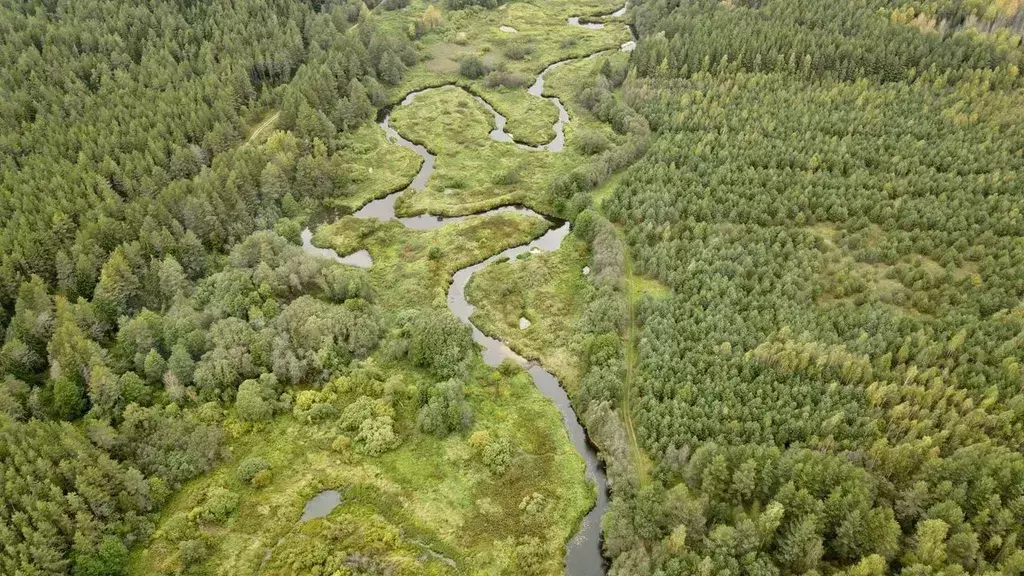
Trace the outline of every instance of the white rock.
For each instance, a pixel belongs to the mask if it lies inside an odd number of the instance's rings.
[[[518,30],[510,26],[504,25],[503,25],[499,27],[500,31],[508,33],[518,33]]]
[[[585,276],[589,275],[591,270],[589,266],[585,266],[582,271],[583,275]]]
[[[519,320],[519,327],[521,330],[525,330],[527,328],[531,325],[531,322],[527,319],[525,317],[521,317]]]

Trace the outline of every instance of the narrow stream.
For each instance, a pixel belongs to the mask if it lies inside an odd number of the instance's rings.
[[[511,359],[527,369],[537,387],[560,411],[570,441],[585,463],[586,478],[595,484],[597,495],[595,505],[588,513],[566,546],[565,574],[569,576],[597,576],[605,574],[605,564],[601,549],[600,521],[608,505],[607,479],[595,448],[589,441],[565,391],[554,376],[537,363],[525,360],[500,341],[484,334],[471,322],[470,317],[475,308],[465,297],[465,289],[472,275],[494,262],[505,260],[533,250],[550,251],[557,250],[570,231],[570,222],[564,222],[529,243],[510,248],[455,273],[447,295],[447,306],[460,320],[471,328],[473,340],[483,347],[483,360],[490,366],[496,366],[506,359]],[[436,228],[468,217],[441,217],[427,214],[411,217],[397,217],[394,205],[404,190],[370,202],[352,215],[358,218],[371,218],[383,221],[394,220],[411,229],[424,230]],[[513,143],[522,148],[539,151],[557,152],[563,150],[565,142],[564,125],[569,122],[568,112],[558,97],[548,97],[558,108],[558,120],[553,126],[556,136],[549,142],[539,146],[529,146],[516,142],[511,134],[504,131],[508,120],[478,95],[477,100],[493,115],[495,127],[489,135],[495,141]],[[423,146],[409,141],[390,125],[390,109],[382,110],[379,123],[389,140],[414,152],[423,159],[421,168],[406,190],[420,191],[425,189],[433,172],[436,158]],[[308,228],[302,232],[303,248],[310,253],[354,265],[372,265],[372,258],[364,250],[342,258],[333,250],[317,248],[310,243],[312,233]],[[529,95],[543,98],[544,77],[549,71],[574,60],[552,63],[542,71],[528,90]],[[513,212],[540,218],[544,216],[526,208],[507,206],[483,213]],[[411,92],[398,105],[407,106],[419,94],[442,87]],[[579,17],[569,18],[569,24],[586,28],[602,28],[604,24],[579,24]],[[624,51],[631,50],[636,41],[631,40],[620,47]],[[610,16],[621,17],[626,10],[625,5]],[[602,51],[587,57],[596,57]]]
[[[343,257],[339,255],[335,250],[327,248],[321,248],[312,244],[313,231],[308,227],[301,231],[302,249],[308,254],[319,257],[331,259],[344,264],[368,269],[373,266],[373,258],[367,250],[359,250]]]
[[[597,498],[594,506],[585,517],[577,531],[567,544],[565,563],[567,576],[590,576],[604,574],[604,561],[601,551],[601,537],[600,522],[608,503],[607,480],[595,448],[589,443],[584,429],[579,421],[568,396],[555,377],[538,364],[523,359],[502,342],[484,334],[471,322],[470,317],[475,308],[466,298],[465,289],[472,275],[494,262],[506,260],[535,249],[547,252],[558,249],[570,230],[570,223],[566,222],[559,227],[550,229],[543,235],[530,243],[508,249],[481,262],[456,272],[447,295],[447,306],[461,321],[471,327],[473,340],[483,347],[483,360],[490,366],[496,366],[506,359],[511,359],[526,368],[540,392],[559,409],[571,443],[585,462],[586,477],[595,483]]]

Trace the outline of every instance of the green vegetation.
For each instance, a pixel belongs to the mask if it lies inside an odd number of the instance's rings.
[[[593,499],[555,411],[520,372],[484,370],[460,323],[425,321],[442,307],[452,272],[543,233],[548,222],[511,213],[476,217],[431,232],[413,232],[394,224],[345,220],[317,232],[327,245],[369,247],[377,262],[370,273],[311,257],[293,245],[311,215],[333,207],[344,213],[407,185],[420,165],[416,155],[389,142],[371,122],[376,109],[417,82],[437,83],[454,77],[428,76],[416,52],[431,53],[449,22],[475,19],[422,5],[370,14],[358,3],[262,3],[143,6],[107,0],[72,6],[30,2],[2,7],[0,182],[0,419],[2,487],[0,573],[110,575],[132,573],[297,572],[349,568],[353,557],[366,557],[365,569],[449,573],[448,556],[469,573],[554,573],[560,569],[565,543]],[[560,20],[550,31],[539,25],[534,48],[493,47],[515,57],[473,88],[518,118],[509,127],[532,143],[550,139],[555,108],[507,81],[573,52],[616,43],[624,28],[593,35],[573,47]],[[306,497],[331,484],[348,492],[336,514],[301,525],[296,522]],[[355,395],[334,387],[379,370],[374,390]],[[547,181],[529,182],[533,204],[543,204]],[[423,20],[416,44],[402,23]],[[413,344],[459,341],[451,350]]]
[[[370,201],[403,189],[413,180],[423,160],[413,152],[387,140],[385,133],[378,127],[369,123],[341,137],[341,148],[332,159],[338,166],[338,172],[346,178],[344,193],[327,199],[326,204],[350,212],[354,212]]]
[[[333,248],[341,255],[361,249],[368,249],[374,260],[374,266],[369,273],[375,285],[381,287],[378,300],[384,309],[396,312],[408,308],[434,307],[443,308],[446,304],[447,288],[454,272],[513,246],[525,243],[542,234],[550,225],[546,220],[513,213],[497,213],[471,217],[431,230],[419,231],[408,229],[396,222],[380,222],[373,220],[361,220],[349,217],[319,228],[314,239],[317,244]]]
[[[504,68],[510,71],[533,76],[549,64],[569,58],[585,56],[600,50],[615,48],[630,38],[623,26],[607,26],[603,29],[595,30],[566,26],[567,18],[574,15],[608,13],[622,6],[614,0],[588,0],[581,2],[569,0],[554,0],[542,6],[519,2],[508,3],[491,10],[474,7],[464,10],[452,10],[442,6],[437,10],[439,19],[432,27],[421,26],[418,42],[421,52],[428,56],[423,62],[410,68],[407,74],[407,82],[413,86],[423,86],[444,77],[454,78],[458,72],[460,61],[470,55],[478,56],[491,70]],[[388,14],[392,26],[409,28],[424,18],[428,3],[414,0],[407,8]],[[500,26],[509,26],[517,30],[515,34],[501,31]]]
[[[1014,574],[1020,572],[1019,501],[1024,474],[1019,435],[1021,302],[1020,195],[1016,192],[1021,163],[1019,42],[979,35],[969,27],[925,32],[892,17],[894,6],[879,2],[807,2],[645,3],[635,11],[642,40],[630,60],[636,77],[626,81],[619,98],[646,118],[657,132],[646,155],[629,169],[601,205],[623,230],[636,271],[657,280],[670,294],[637,300],[636,375],[621,409],[630,411],[638,441],[654,462],[652,483],[618,491],[606,519],[605,545],[617,574]]]
[[[409,215],[426,213],[456,215],[477,213],[503,205],[524,204],[542,212],[552,212],[545,204],[545,185],[555,174],[568,170],[574,159],[570,154],[556,154],[524,150],[511,143],[492,141],[488,135],[493,127],[493,116],[467,92],[454,86],[419,94],[410,104],[395,109],[392,115],[392,125],[411,141],[420,143],[437,156],[434,173],[425,191],[403,195],[398,212]]]
[[[545,368],[557,376],[561,384],[572,394],[578,386],[579,374],[577,335],[583,307],[588,299],[588,284],[582,270],[589,264],[586,244],[574,236],[569,236],[558,251],[537,254],[527,253],[516,259],[492,264],[475,274],[466,289],[468,300],[477,308],[471,319],[480,330],[501,340],[524,357],[540,360]],[[521,317],[530,323],[525,329],[520,326]]]
[[[299,392],[290,413],[227,442],[231,457],[212,472],[189,484],[167,505],[149,546],[133,555],[132,572],[142,574],[173,573],[188,565],[190,573],[247,573],[292,574],[332,568],[358,553],[368,565],[402,574],[519,574],[515,547],[540,541],[538,552],[544,560],[543,573],[557,573],[563,546],[581,515],[589,508],[592,496],[581,481],[583,466],[567,441],[556,409],[536,392],[526,373],[476,369],[466,389],[466,402],[473,415],[473,425],[457,435],[439,437],[416,430],[418,396],[432,385],[432,375],[398,363],[370,363],[316,391]],[[365,400],[377,410],[390,414],[401,445],[376,455],[358,435],[362,424],[353,408]],[[314,495],[328,488],[341,493],[341,504],[325,518],[299,522],[304,504]],[[341,420],[310,418],[313,406],[332,406]],[[544,504],[535,512],[519,505],[538,496]],[[507,464],[494,465],[496,449],[505,446]]]
[[[604,49],[614,49],[630,38],[623,25],[608,25],[604,29],[596,30],[567,26],[567,17],[582,14],[606,14],[622,6],[614,0],[590,0],[583,2],[560,0],[545,2],[543,6],[519,2],[504,4],[490,11],[475,7],[464,10],[453,10],[416,0],[407,7],[387,14],[390,26],[414,30],[420,52],[427,58],[408,69],[404,83],[389,92],[393,102],[411,91],[450,82],[457,82],[484,98],[509,119],[506,129],[520,142],[531,145],[547,143],[554,135],[550,127],[558,117],[553,103],[527,95],[526,91],[538,73],[548,65],[557,61],[585,56]],[[459,74],[468,59],[480,64],[479,72],[469,75]],[[518,31],[514,33],[500,31],[500,26],[509,26]]]
[[[515,363],[485,367],[468,328],[445,309],[454,272],[542,235],[552,223],[523,213],[483,211],[516,204],[572,220],[573,233],[558,250],[492,264],[467,286],[479,327],[557,373],[605,462],[613,499],[601,523],[611,575],[1012,576],[1024,573],[1024,304],[1024,116],[1024,5],[1017,0],[637,0],[624,18],[610,17],[617,0],[553,0],[542,3],[465,0],[158,2],[32,0],[0,4],[0,559],[0,573],[13,575],[236,574],[558,574],[567,541],[595,498],[557,412]],[[415,90],[440,86],[393,110],[391,126],[436,154],[436,170],[425,188],[397,199],[398,214],[466,216],[427,231],[349,215],[362,205],[408,186],[421,162],[372,123],[377,112]],[[549,64],[575,58],[547,74],[544,97],[558,97],[570,114],[564,151],[535,151],[489,138],[494,121],[480,97],[504,115],[518,144],[551,141],[558,108],[526,90]],[[343,255],[365,248],[375,261],[367,271],[308,254],[297,245],[303,227],[331,212],[344,217],[316,229],[314,241]],[[302,520],[305,504],[328,489],[339,505]],[[634,52],[620,52],[630,22],[640,38]],[[606,23],[600,30],[568,25],[570,16]]]

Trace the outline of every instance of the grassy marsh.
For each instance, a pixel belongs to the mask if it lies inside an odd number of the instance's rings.
[[[493,264],[474,275],[466,289],[467,297],[477,308],[471,319],[480,330],[501,340],[525,357],[539,359],[548,370],[555,374],[566,389],[573,393],[577,388],[580,368],[573,346],[576,322],[582,312],[590,286],[582,271],[590,259],[586,244],[571,234],[558,250],[549,253],[525,254],[517,259]],[[520,318],[526,318],[531,324],[525,330],[519,327]]]
[[[403,440],[399,448],[374,458],[336,444],[340,430],[334,422],[311,424],[286,414],[259,429],[247,430],[229,443],[231,457],[211,473],[185,486],[167,507],[149,546],[133,555],[132,574],[175,574],[184,569],[182,541],[204,542],[209,558],[183,570],[189,574],[330,574],[356,556],[395,574],[517,574],[514,547],[533,536],[540,544],[544,574],[560,574],[564,543],[592,502],[591,488],[583,482],[583,466],[568,440],[556,408],[541,396],[524,372],[509,377],[480,366],[465,392],[476,417],[472,430],[442,439],[416,431],[413,393],[429,376],[402,363],[373,367],[370,363],[394,398],[396,427]],[[488,469],[480,454],[480,437],[508,439],[520,450],[514,465],[499,475]],[[304,503],[325,488],[340,491],[342,503],[324,518],[299,523]],[[239,463],[251,458],[262,458],[270,464],[270,480],[258,488],[236,477]],[[207,517],[211,495],[228,493],[233,501],[229,511],[214,519]],[[541,517],[520,507],[522,501],[539,493],[546,504]],[[341,396],[339,405],[355,399]],[[456,562],[453,569],[441,556]]]
[[[377,125],[367,123],[354,132],[341,134],[342,146],[332,158],[332,162],[339,164],[341,170],[349,179],[346,189],[347,194],[330,200],[328,203],[347,212],[352,212],[368,202],[405,188],[419,170],[422,159],[412,151],[388,141],[383,131]]]
[[[409,105],[396,108],[392,113],[391,124],[408,139],[422,144],[437,156],[434,173],[426,189],[421,192],[404,195],[398,207],[400,214],[411,215],[424,213],[454,215],[479,213],[501,205],[523,204],[543,213],[553,211],[546,203],[547,184],[557,174],[569,170],[577,159],[572,152],[553,153],[524,149],[512,143],[493,141],[488,134],[494,126],[491,114],[469,93],[457,87],[447,87],[418,95]]]
[[[510,247],[526,243],[542,234],[551,226],[547,220],[514,213],[497,213],[470,217],[432,230],[411,230],[396,222],[383,222],[347,217],[317,230],[314,241],[317,245],[330,247],[343,255],[362,249],[368,250],[375,261],[370,273],[371,280],[377,290],[378,300],[386,311],[433,306],[440,309],[446,306],[446,292],[454,272]]]
[[[617,48],[631,36],[623,23],[611,21],[603,29],[590,29],[568,25],[567,20],[572,16],[608,14],[623,5],[616,0],[586,0],[581,3],[557,0],[540,5],[524,2],[511,2],[491,11],[476,7],[453,11],[434,5],[441,13],[440,23],[417,39],[416,44],[423,59],[409,69],[404,82],[388,92],[394,102],[409,92],[456,81],[485,98],[500,112],[509,119],[507,129],[518,141],[532,145],[544,144],[553,137],[551,126],[558,117],[553,104],[526,94],[526,89],[543,69],[554,62],[586,56],[598,51]],[[523,78],[525,85],[512,87],[489,86],[485,79],[469,80],[458,75],[460,60],[477,55],[490,69],[499,69]],[[388,26],[406,29],[416,24],[430,3],[415,0],[401,10],[380,13],[380,18]],[[501,26],[515,28],[515,33],[503,32]]]

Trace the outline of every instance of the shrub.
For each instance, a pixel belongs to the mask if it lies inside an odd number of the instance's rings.
[[[400,444],[400,440],[395,433],[393,427],[393,419],[387,415],[365,420],[360,426],[356,440],[363,443],[362,452],[371,455],[379,455],[395,448]]]
[[[351,437],[344,435],[338,435],[334,440],[331,445],[331,449],[336,452],[344,453],[348,451],[351,445]]]
[[[208,557],[209,553],[207,546],[202,540],[186,540],[179,543],[179,548],[182,564],[187,567],[195,565],[202,562]]]
[[[239,387],[236,402],[236,411],[239,419],[249,422],[257,422],[266,421],[272,418],[276,407],[273,399],[277,394],[278,382],[274,374],[262,374],[258,380],[252,379],[244,381]]]
[[[460,75],[469,79],[477,79],[486,75],[489,70],[485,63],[478,57],[474,55],[470,55],[463,58],[460,63],[459,69]]]
[[[220,523],[224,521],[237,509],[238,503],[238,495],[233,492],[222,487],[213,487],[208,490],[206,496],[206,500],[202,506],[196,510],[198,518],[203,521]]]
[[[439,379],[450,379],[465,369],[465,362],[474,349],[470,330],[447,310],[430,310],[418,315],[409,327],[410,343],[409,354],[412,361],[419,366],[425,367]]]
[[[338,411],[336,407],[328,403],[319,402],[312,405],[306,416],[309,422],[314,423],[321,423],[329,421],[337,417],[338,415]]]
[[[583,153],[589,155],[593,155],[605,151],[610,147],[610,143],[607,137],[601,132],[594,130],[584,130],[579,133],[576,144],[578,149]]]
[[[253,487],[258,488],[262,488],[268,485],[271,481],[272,473],[270,469],[266,469],[261,471],[254,476],[250,482]]]
[[[172,541],[178,541],[185,540],[189,536],[196,532],[196,526],[188,517],[185,513],[179,512],[170,517],[167,521],[163,523],[161,530],[168,539]]]
[[[363,422],[373,417],[375,413],[375,400],[367,396],[361,396],[344,408],[341,414],[339,425],[342,430],[352,431],[357,430]]]
[[[471,447],[477,450],[481,450],[487,446],[490,442],[491,437],[488,430],[478,430],[471,435],[468,442]]]
[[[270,468],[270,464],[265,459],[256,457],[257,458],[248,458],[240,463],[236,470],[236,477],[242,482],[251,482],[257,474]]]
[[[534,517],[539,517],[546,513],[550,505],[549,499],[536,491],[524,497],[520,502],[518,506],[520,510],[524,512],[527,516]]]
[[[502,69],[493,71],[486,76],[484,82],[487,87],[492,87],[521,88],[530,86],[534,80],[531,76],[521,73]]]
[[[520,166],[516,166],[500,174],[495,178],[494,183],[500,185],[512,185],[518,183],[520,180],[520,176],[521,170]]]
[[[522,60],[532,53],[533,50],[531,45],[525,42],[519,41],[508,42],[504,50],[505,56],[512,60]]]
[[[466,429],[472,421],[472,412],[464,397],[462,382],[452,379],[435,385],[428,392],[429,398],[426,404],[421,407],[418,417],[418,422],[421,430],[439,436],[445,436],[452,432]]]
[[[512,441],[506,438],[502,438],[490,442],[482,449],[482,459],[484,464],[493,474],[498,475],[503,474],[508,468],[515,456],[516,452],[516,448]]]

